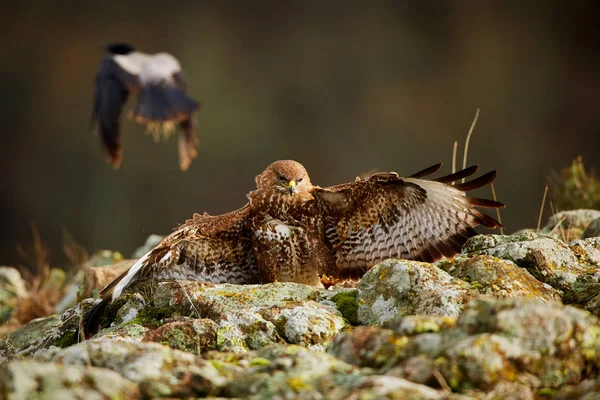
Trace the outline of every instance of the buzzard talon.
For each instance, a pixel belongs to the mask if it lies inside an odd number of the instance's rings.
[[[85,317],[86,332],[93,333],[98,326],[97,321],[104,307],[135,281],[151,278],[200,280],[215,283],[249,284],[275,282],[294,282],[327,287],[345,281],[356,281],[375,264],[389,258],[396,258],[430,262],[457,254],[468,238],[476,234],[474,228],[479,225],[494,229],[502,225],[494,219],[475,207],[501,208],[504,204],[491,200],[468,197],[466,192],[487,185],[495,179],[495,171],[463,183],[456,182],[474,174],[478,167],[473,167],[433,180],[421,179],[437,171],[441,165],[436,165],[405,178],[393,173],[379,173],[372,177],[326,188],[313,186],[304,167],[293,160],[275,161],[255,178],[257,189],[248,194],[248,203],[238,210],[217,216],[195,214],[100,292],[102,302],[94,307]]]
[[[327,275],[323,274],[320,279],[321,284],[323,285],[325,289],[329,289],[328,288],[344,281],[343,279],[336,278],[331,275]]]

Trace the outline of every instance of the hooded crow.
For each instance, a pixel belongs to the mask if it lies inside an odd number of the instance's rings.
[[[186,94],[186,85],[179,61],[169,53],[146,54],[135,50],[131,45],[123,43],[109,45],[101,49],[109,53],[102,61],[96,76],[93,111],[93,123],[94,131],[100,134],[108,162],[117,170],[122,160],[122,151],[120,137],[120,118],[121,110],[130,93],[137,94],[137,101],[129,116],[140,124],[145,125],[156,141],[169,136],[177,130],[179,135],[179,164],[182,171],[187,170],[196,155],[197,139],[193,113],[200,108],[200,104]]]

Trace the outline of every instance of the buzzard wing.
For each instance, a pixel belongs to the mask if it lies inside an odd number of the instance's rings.
[[[337,272],[340,279],[357,279],[376,263],[389,258],[400,258],[430,262],[457,254],[468,238],[476,234],[473,228],[480,225],[490,228],[500,227],[500,223],[477,210],[476,206],[498,208],[504,205],[495,201],[468,197],[465,192],[487,185],[492,182],[497,174],[493,171],[469,182],[450,184],[476,172],[476,166],[433,180],[419,179],[436,171],[441,165],[436,165],[402,179],[395,173],[381,173],[349,183],[323,189],[315,189],[314,194],[323,211],[326,228],[326,238],[334,252]]]
[[[108,160],[115,168],[119,167],[122,157],[122,153],[120,139],[120,125],[119,120],[122,108],[128,97],[129,92],[132,88],[139,87],[139,81],[137,76],[129,73],[120,67],[111,57],[106,57],[102,62],[96,76],[92,121],[94,129],[100,134],[101,138]]]
[[[230,213],[217,216],[194,214],[193,218],[187,221],[141,258],[126,271],[103,289],[100,293],[102,302],[96,305],[85,317],[85,328],[88,333],[95,332],[98,326],[98,318],[107,304],[118,297],[123,290],[135,282],[153,277],[164,278],[182,278],[206,281],[216,283],[258,283],[258,277],[247,221],[250,206],[246,206]]]

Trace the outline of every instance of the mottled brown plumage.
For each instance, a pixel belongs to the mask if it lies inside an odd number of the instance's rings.
[[[497,221],[473,208],[477,206],[496,208],[504,206],[496,201],[467,197],[465,192],[488,184],[495,179],[495,171],[465,183],[452,183],[475,174],[476,166],[433,180],[420,179],[439,170],[441,163],[402,179],[395,173],[380,173],[348,183],[326,188],[313,186],[304,167],[293,160],[275,161],[256,177],[257,189],[248,194],[248,203],[238,210],[218,216],[195,214],[100,293],[102,300],[86,317],[86,331],[95,331],[99,313],[107,303],[119,296],[124,289],[136,281],[152,277],[197,280],[219,283],[262,283],[278,281],[289,281],[319,286],[321,277],[327,277],[328,281],[358,279],[376,263],[389,258],[401,258],[430,262],[457,254],[468,238],[476,234],[473,228],[480,225],[492,228],[501,226]]]

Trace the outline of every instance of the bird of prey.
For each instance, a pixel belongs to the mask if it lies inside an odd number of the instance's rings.
[[[475,166],[432,180],[421,179],[441,168],[440,163],[403,179],[393,172],[377,174],[333,187],[321,188],[312,184],[305,168],[291,159],[273,162],[255,179],[257,188],[247,195],[248,201],[242,208],[220,216],[194,215],[100,292],[102,300],[86,317],[86,332],[94,332],[98,315],[106,304],[115,299],[133,282],[150,278],[198,280],[215,283],[232,283],[243,284],[288,281],[319,286],[321,278],[330,281],[357,280],[376,263],[389,258],[398,258],[431,262],[457,254],[468,238],[476,234],[474,227],[482,225],[488,228],[501,227],[500,223],[474,207],[500,208],[505,205],[496,201],[466,196],[466,192],[487,185],[495,179],[496,172],[492,171],[465,183],[456,182],[473,174],[478,170]]]
[[[137,51],[129,44],[119,43],[109,45],[103,48],[108,54],[102,61],[96,76],[93,110],[93,127],[95,132],[100,134],[108,162],[117,170],[122,160],[122,151],[120,137],[120,120],[121,111],[130,93],[137,94],[137,101],[129,116],[139,123],[145,125],[156,141],[177,131],[179,132],[179,159],[180,169],[184,171],[188,169],[192,160],[196,157],[197,138],[193,114],[201,105],[186,94],[186,85],[180,64],[176,58],[167,53],[147,54]]]

